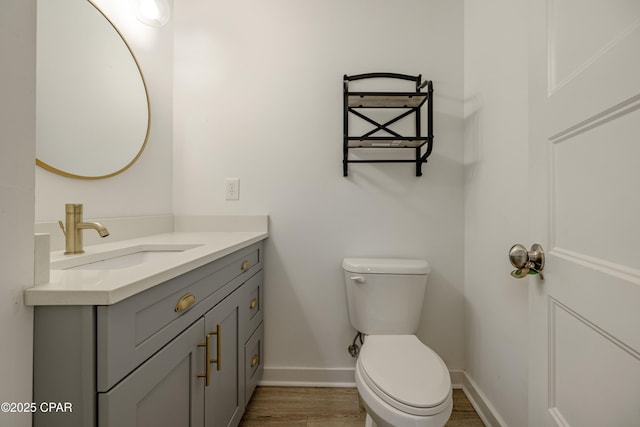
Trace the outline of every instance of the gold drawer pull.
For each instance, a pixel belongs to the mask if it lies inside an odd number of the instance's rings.
[[[250,261],[248,260],[244,260],[241,265],[241,270],[244,271],[248,270],[251,266]]]
[[[253,298],[250,303],[249,306],[250,310],[251,310],[255,309],[258,305],[258,300],[257,298]]]
[[[209,337],[212,335],[216,335],[217,339],[217,347],[216,345],[217,353],[217,358],[215,359],[210,359],[209,358],[208,363],[216,363],[217,367],[217,371],[221,371],[221,362],[222,356],[221,351],[222,353],[221,344],[221,325],[217,323],[216,327],[216,331],[210,332],[210,334],[206,336]]]
[[[196,299],[194,295],[190,293],[187,293],[179,299],[176,306],[175,307],[175,312],[180,312],[185,310],[192,306],[196,301]]]
[[[251,360],[251,368],[252,368],[259,364],[260,360],[260,356],[257,354],[253,356]]]
[[[199,343],[197,347],[205,347],[205,374],[197,374],[197,378],[205,378],[205,386],[209,387],[210,383],[210,362],[209,364],[210,358],[210,335],[207,335],[205,343]]]
[[[210,333],[206,335],[205,342],[198,343],[198,347],[205,347],[205,373],[201,374],[197,374],[197,378],[205,378],[205,386],[209,387],[210,383],[210,374],[211,370],[210,363],[217,363],[217,370],[220,371],[221,367],[221,325],[217,323],[216,331]],[[217,358],[212,360],[210,353],[210,343],[212,334],[217,336]]]

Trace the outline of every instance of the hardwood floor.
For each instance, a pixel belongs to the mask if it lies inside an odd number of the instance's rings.
[[[365,412],[360,402],[355,388],[294,387],[257,387],[241,422],[240,427],[268,426],[289,427],[364,427]],[[484,425],[461,390],[453,390],[454,407],[452,415],[445,427],[483,427]]]

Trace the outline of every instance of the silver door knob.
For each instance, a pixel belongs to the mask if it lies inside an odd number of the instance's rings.
[[[544,252],[542,246],[538,244],[533,244],[530,250],[527,250],[526,247],[520,244],[513,245],[509,252],[509,259],[511,263],[517,269],[511,272],[512,277],[523,278],[530,274],[539,274],[540,279],[544,280],[544,277],[542,273],[544,266]]]

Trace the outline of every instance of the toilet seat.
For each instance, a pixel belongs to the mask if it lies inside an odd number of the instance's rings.
[[[419,341],[415,335],[368,335],[362,348],[358,359],[357,366],[363,381],[378,397],[396,409],[405,413],[420,416],[431,416],[441,412],[447,408],[451,395],[451,382],[448,370],[441,358],[432,350]]]

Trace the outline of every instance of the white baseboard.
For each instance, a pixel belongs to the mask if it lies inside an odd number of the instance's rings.
[[[465,371],[461,370],[450,369],[449,371],[451,380],[452,388],[457,389],[463,389],[464,372]]]
[[[282,368],[265,367],[260,385],[269,386],[321,387],[355,387],[354,368],[330,368],[332,369],[288,367]],[[450,370],[452,387],[458,389],[462,389],[464,384],[464,371],[460,370]]]
[[[259,384],[266,386],[281,386],[304,387],[355,387],[354,368],[330,368],[326,369],[318,368],[306,368],[294,367],[274,368],[265,366],[263,373],[262,379]]]
[[[486,427],[507,427],[507,425],[481,390],[469,375],[465,372],[463,372],[463,381],[462,388],[470,402],[476,411]]]

